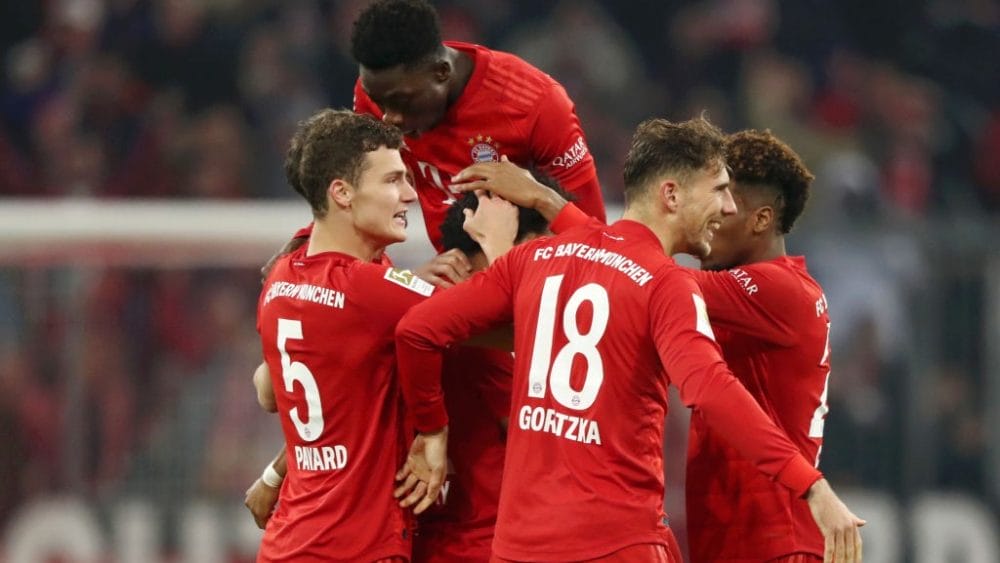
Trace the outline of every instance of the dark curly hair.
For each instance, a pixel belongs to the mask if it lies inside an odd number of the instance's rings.
[[[777,210],[779,217],[779,229],[782,234],[788,233],[803,210],[809,196],[810,184],[815,177],[806,167],[799,156],[790,147],[767,130],[763,132],[751,130],[731,134],[726,141],[726,161],[730,168],[733,181],[742,186],[764,186],[777,192]]]
[[[287,151],[284,166],[287,181],[291,187],[308,201],[316,217],[323,217],[327,211],[326,191],[331,181],[340,178],[356,186],[364,170],[365,154],[383,147],[398,149],[402,146],[402,135],[398,129],[366,115],[360,115],[348,110],[336,110],[328,108],[320,111],[304,121],[300,122]]]
[[[714,166],[722,166],[724,159],[725,134],[703,116],[679,123],[670,122],[664,119],[651,119],[640,123],[634,135],[624,164],[624,193],[627,204],[643,193],[649,181],[664,174],[676,174],[682,177],[694,172]]]
[[[474,193],[468,192],[459,197],[448,210],[440,229],[442,236],[442,245],[445,250],[457,248],[468,256],[481,252],[481,247],[463,228],[465,218],[463,209],[477,210],[478,206],[478,199]],[[547,232],[549,223],[539,212],[532,208],[519,207],[518,226],[515,242],[519,242],[529,235],[540,235]],[[540,183],[553,189],[569,202],[575,199],[572,195],[565,192],[555,179],[535,171],[531,170],[533,177]]]
[[[351,53],[356,62],[371,70],[381,70],[400,65],[412,65],[439,51],[442,45],[438,15],[434,8],[424,0],[377,0],[365,9],[354,23],[351,36]]]

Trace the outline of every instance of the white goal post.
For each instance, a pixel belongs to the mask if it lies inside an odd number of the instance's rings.
[[[297,200],[259,200],[225,201],[220,200],[78,199],[70,198],[56,199],[0,198],[0,264],[136,266],[146,267],[253,266],[261,265],[289,240],[294,231],[312,221],[305,203]],[[433,256],[419,208],[414,205],[409,214],[408,241],[391,249],[391,256],[399,265],[411,267]]]

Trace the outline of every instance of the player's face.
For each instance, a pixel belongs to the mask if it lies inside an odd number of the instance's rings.
[[[711,243],[711,253],[706,257],[702,258],[701,267],[707,270],[719,270],[728,269],[746,263],[750,252],[749,244],[752,239],[752,216],[756,210],[749,207],[746,199],[742,197],[742,193],[738,184],[733,183],[730,187],[737,210],[735,214],[725,217],[720,228],[716,231]]]
[[[729,188],[729,175],[725,167],[720,166],[695,172],[682,189],[683,194],[680,209],[680,214],[684,237],[684,247],[678,250],[702,259],[710,254],[714,237],[726,217],[734,215],[737,211],[733,196]]]
[[[398,149],[381,148],[366,154],[366,166],[355,189],[351,202],[351,209],[354,225],[358,232],[381,245],[386,245],[406,240],[407,213],[408,207],[417,197]]]
[[[360,72],[360,76],[362,87],[383,112],[383,121],[398,128],[407,136],[414,137],[434,127],[443,117],[447,109],[448,101],[448,74],[435,69],[424,63],[411,68],[401,65],[377,71],[369,70],[362,66]]]

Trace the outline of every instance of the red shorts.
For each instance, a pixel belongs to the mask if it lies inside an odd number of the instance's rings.
[[[823,562],[823,557],[812,554],[804,553],[797,553],[790,555],[784,556],[768,560],[768,563],[814,563],[818,561]]]
[[[406,563],[409,561],[407,558],[399,556],[394,556],[392,557],[384,558],[377,560],[372,563]]]
[[[579,563],[683,563],[679,547],[671,531],[668,538],[668,545],[656,544],[638,544],[629,546],[601,557],[580,561]],[[494,554],[490,559],[490,563],[522,563],[501,558]]]

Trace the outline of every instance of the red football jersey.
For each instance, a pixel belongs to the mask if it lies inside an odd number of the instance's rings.
[[[493,550],[504,559],[544,561],[591,559],[640,543],[669,544],[663,504],[662,437],[669,382],[677,386],[685,403],[705,411],[712,426],[731,439],[743,454],[799,495],[821,475],[806,461],[729,372],[714,341],[702,297],[693,275],[664,254],[656,235],[642,224],[622,220],[608,227],[595,220],[584,226],[516,247],[486,271],[409,311],[397,328],[397,352],[404,395],[418,429],[431,431],[448,423],[440,386],[441,350],[474,334],[514,320],[516,356],[504,478]]]
[[[505,448],[505,435],[500,421],[509,415],[510,396],[513,359],[511,353],[475,347],[460,346],[452,349],[445,356],[442,376],[449,419],[449,474],[438,502],[419,517],[413,557],[414,563],[485,562],[489,560],[497,514]]]
[[[503,155],[522,167],[534,167],[557,180],[563,188],[574,195],[580,208],[595,217],[605,220],[605,209],[595,166],[572,102],[562,86],[551,77],[514,55],[460,42],[444,42],[471,57],[475,65],[473,72],[461,95],[450,107],[440,123],[417,137],[407,137],[402,155],[412,174],[430,240],[440,253],[440,226],[455,194],[450,188],[452,176],[475,162],[497,160]],[[363,90],[359,79],[355,85],[354,110],[381,118],[382,112]]]
[[[409,440],[404,435],[398,383],[396,377],[393,333],[399,319],[408,308],[431,294],[434,288],[410,273],[331,251],[306,257],[307,245],[278,260],[264,286],[258,306],[258,323],[264,356],[270,370],[285,441],[288,471],[280,492],[280,501],[266,528],[258,556],[258,561],[370,561],[393,556],[410,557],[413,523],[393,497],[394,474],[402,464]]]
[[[829,319],[824,291],[807,271],[803,257],[785,257],[747,265],[724,272],[695,272],[704,295],[713,327],[719,330],[724,358],[735,375],[808,460],[818,461],[827,409],[826,398],[829,373]],[[687,476],[687,511],[691,561],[762,561],[795,553],[823,555],[824,541],[806,502],[772,482],[727,443],[720,434],[711,428],[697,409],[691,419]]]

